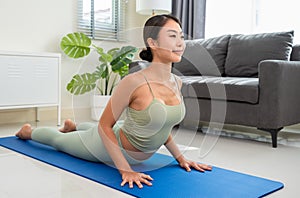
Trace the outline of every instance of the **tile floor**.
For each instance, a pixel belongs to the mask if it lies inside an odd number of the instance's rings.
[[[205,135],[201,133],[185,129],[174,130],[175,141],[180,145],[180,148],[188,158],[217,166],[223,168],[254,175],[283,182],[286,187],[268,196],[274,198],[288,198],[299,197],[300,193],[300,189],[298,184],[300,179],[300,147],[287,146],[279,144],[277,149],[272,148],[270,144],[251,140],[223,137]],[[130,196],[102,185],[51,166],[1,147],[0,148],[0,198],[17,198],[21,197],[40,198],[71,198],[116,197],[130,197]],[[0,137],[13,135],[23,123],[18,124],[0,125]],[[32,123],[33,126],[51,126],[56,127],[56,120],[47,122]],[[164,153],[168,153],[163,147],[159,152]]]

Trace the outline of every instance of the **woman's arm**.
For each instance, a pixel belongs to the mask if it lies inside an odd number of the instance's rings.
[[[175,143],[172,136],[170,134],[169,136],[165,144],[164,144],[168,150],[180,165],[181,161],[182,163],[184,159],[184,157],[180,151],[178,147]]]
[[[121,174],[125,171],[132,171],[132,170],[129,164],[123,155],[119,146],[118,143],[117,139],[113,130],[114,129],[112,129],[116,121],[115,120],[112,116],[112,112],[111,107],[112,105],[110,100],[107,105],[107,106],[100,119],[98,127],[98,131],[107,150],[115,165]]]
[[[119,171],[122,176],[122,181],[121,185],[123,186],[127,183],[129,183],[129,187],[132,188],[134,183],[140,188],[143,187],[142,183],[149,185],[153,185],[148,181],[153,179],[148,175],[141,173],[134,172],[124,156],[118,144],[118,141],[114,132],[113,127],[125,108],[129,106],[131,100],[131,96],[135,89],[136,83],[131,76],[126,77],[119,83],[109,101],[99,121],[98,127],[98,131],[101,137],[105,147],[108,153],[112,159],[116,167]]]
[[[193,168],[199,171],[203,172],[206,170],[212,170],[212,167],[208,165],[204,164],[200,164],[196,162],[185,159],[183,155],[180,151],[178,147],[174,141],[172,135],[169,135],[169,136],[165,144],[166,147],[173,156],[177,161],[181,167],[186,169],[187,171],[191,171],[191,168]]]

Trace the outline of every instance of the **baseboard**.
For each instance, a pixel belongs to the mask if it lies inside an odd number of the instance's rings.
[[[29,122],[33,122],[37,120],[36,113],[37,113],[35,108],[27,108],[25,109],[0,110],[0,124],[21,123]],[[80,108],[62,108],[61,113],[61,120],[63,120],[69,118],[75,120],[85,120],[90,118],[90,108],[86,107],[82,107]],[[38,120],[40,121],[57,120],[58,116],[56,107],[44,107],[42,108],[38,108]]]
[[[205,127],[207,128],[209,126],[213,128],[220,128],[225,131],[231,131],[251,133],[253,134],[262,135],[264,134],[269,135],[269,133],[264,131],[258,130],[257,128],[253,127],[244,126],[240,125],[222,124],[218,124],[205,122],[201,122],[193,120],[184,120],[183,125],[184,126],[191,129],[201,129],[201,127]],[[297,124],[289,126],[283,128],[281,131],[282,132],[295,133],[300,133],[300,124]],[[279,135],[281,134],[280,132]]]

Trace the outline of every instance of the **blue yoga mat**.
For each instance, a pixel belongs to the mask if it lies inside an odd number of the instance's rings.
[[[8,137],[0,138],[0,145],[33,158],[73,173],[102,184],[137,197],[199,197],[203,198],[210,197],[219,197],[217,198],[228,197],[233,198],[261,197],[269,194],[283,188],[283,183],[263,178],[237,172],[216,167],[211,171],[207,171],[203,173],[196,171],[187,172],[178,166],[172,157],[160,154],[156,154],[148,160],[138,165],[133,166],[134,170],[144,172],[151,175],[154,179],[152,187],[146,185],[140,190],[136,185],[132,190],[128,186],[120,187],[121,177],[118,171],[113,167],[100,163],[91,162],[76,158],[62,152],[57,151],[51,147],[29,140],[25,141],[14,137]],[[148,170],[146,172],[142,170]]]

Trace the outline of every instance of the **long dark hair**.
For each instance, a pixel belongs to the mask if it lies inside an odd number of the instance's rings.
[[[146,49],[142,50],[139,55],[142,60],[146,60],[147,61],[152,62],[153,58],[152,54],[151,49],[148,44],[147,41],[148,38],[151,38],[155,40],[158,38],[158,35],[161,29],[169,20],[173,20],[181,26],[181,22],[175,17],[171,15],[161,14],[163,15],[156,15],[152,17],[147,20],[144,26],[143,32],[143,36],[144,42],[146,46]]]

